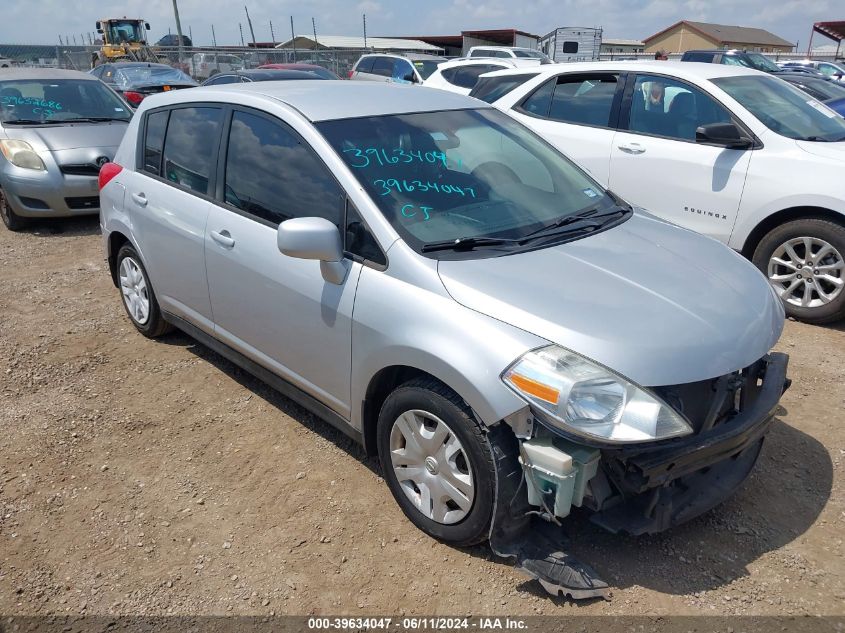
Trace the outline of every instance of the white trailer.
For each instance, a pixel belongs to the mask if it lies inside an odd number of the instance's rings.
[[[562,27],[555,30],[541,38],[539,42],[539,48],[549,56],[555,62],[593,61],[600,58],[602,38],[602,29],[590,27]]]

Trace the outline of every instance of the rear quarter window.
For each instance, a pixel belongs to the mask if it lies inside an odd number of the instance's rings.
[[[478,82],[469,95],[488,103],[493,103],[524,83],[529,80],[537,76],[536,73],[527,73],[529,74],[503,76],[499,77],[480,77]]]
[[[360,59],[355,68],[355,72],[364,72],[371,73],[373,68],[374,58],[372,57],[364,57]]]

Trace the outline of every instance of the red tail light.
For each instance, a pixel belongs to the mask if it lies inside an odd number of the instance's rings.
[[[100,169],[98,179],[99,189],[101,190],[116,176],[124,169],[119,164],[111,162],[106,162]]]
[[[347,79],[351,79],[354,73],[354,70],[350,70],[347,75]]]
[[[123,94],[124,96],[131,105],[136,106],[140,104],[144,100],[144,95],[138,92],[134,91],[125,91]]]

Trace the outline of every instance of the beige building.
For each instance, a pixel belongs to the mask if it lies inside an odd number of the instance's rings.
[[[763,29],[695,22],[683,20],[649,37],[644,39],[646,53],[661,51],[668,53],[680,53],[696,49],[737,49],[767,53],[782,52],[791,52],[795,45]]]

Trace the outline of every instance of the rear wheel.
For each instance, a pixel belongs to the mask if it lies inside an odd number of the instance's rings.
[[[0,217],[8,230],[13,231],[19,231],[25,228],[29,225],[29,220],[14,213],[2,189],[0,189]]]
[[[772,230],[762,239],[754,253],[753,262],[765,274],[783,301],[788,315],[810,323],[822,324],[845,318],[845,226],[819,218],[807,218],[785,223]]]
[[[456,394],[434,379],[422,379],[406,383],[388,396],[380,412],[377,429],[378,450],[385,478],[395,499],[409,519],[418,527],[433,537],[456,546],[467,546],[487,540],[494,504],[495,475],[491,448],[484,431],[468,407]]]
[[[164,334],[171,330],[172,326],[163,319],[159,306],[145,269],[138,254],[131,245],[125,244],[119,249],[116,263],[120,290],[126,312],[136,329],[144,335],[150,338],[155,338]]]

